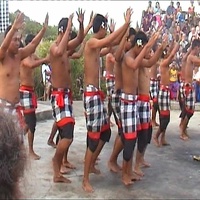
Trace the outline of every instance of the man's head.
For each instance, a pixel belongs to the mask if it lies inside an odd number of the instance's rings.
[[[194,39],[192,42],[192,45],[191,48],[193,52],[194,50],[197,56],[200,52],[200,40],[198,39]]]
[[[63,18],[59,21],[58,28],[58,34],[63,33],[65,33],[66,30],[68,25],[68,18]]]
[[[107,32],[107,20],[103,15],[99,14],[97,14],[94,19],[93,22],[93,32],[96,33],[102,32],[102,35],[105,35],[103,36],[104,38]]]
[[[128,34],[127,40],[125,46],[125,51],[131,50],[130,49],[132,45],[132,43],[136,34],[136,30],[134,28],[130,27],[129,32],[129,36]]]
[[[0,199],[20,199],[19,179],[23,177],[26,164],[26,152],[24,146],[22,142],[22,131],[19,129],[14,121],[15,119],[14,117],[0,110]]]
[[[148,38],[146,34],[142,31],[138,31],[135,36],[133,41],[132,42],[132,47],[136,48],[137,53],[139,54],[143,48],[148,42]]]
[[[16,32],[13,36],[8,49],[9,51],[10,52],[14,54],[17,54],[18,52],[19,46],[20,48],[21,34],[18,32]],[[12,26],[13,25],[9,25],[5,31],[4,38],[5,38],[10,30],[11,30]]]
[[[31,34],[28,34],[25,39],[25,45],[27,45],[32,42],[33,38],[34,40],[35,35]]]

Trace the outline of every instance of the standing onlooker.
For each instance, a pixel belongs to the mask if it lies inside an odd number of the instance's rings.
[[[44,87],[44,101],[48,100],[50,99],[51,83],[51,69],[49,65],[44,63],[42,66],[42,80]]]

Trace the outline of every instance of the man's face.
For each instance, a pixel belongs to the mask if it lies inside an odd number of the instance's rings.
[[[20,46],[21,35],[19,33],[15,33],[13,37],[9,46],[9,51],[15,54],[18,53],[18,50]]]

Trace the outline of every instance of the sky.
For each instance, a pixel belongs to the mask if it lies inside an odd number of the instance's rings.
[[[131,20],[132,21],[131,26],[135,27],[137,20],[140,25],[142,10],[146,9],[149,1],[134,1],[136,0],[128,1],[66,1],[68,0],[62,1],[44,1],[40,0],[36,1],[30,0],[29,1],[23,0],[19,1],[13,0],[9,0],[9,11],[14,12],[19,9],[21,11],[32,20],[36,21],[43,24],[47,11],[49,14],[49,25],[53,26],[58,24],[59,20],[63,17],[69,17],[70,13],[74,13],[73,24],[78,30],[78,23],[76,15],[76,11],[80,8],[85,9],[84,25],[86,26],[88,22],[91,11],[105,15],[108,13],[109,19],[113,18],[116,23],[116,28],[120,27],[124,22],[123,14],[129,6],[133,9],[133,14]],[[180,1],[182,6],[183,10],[187,10],[190,4],[190,1]],[[170,1],[159,1],[162,9],[166,10],[167,6],[170,4]],[[195,9],[200,12],[200,7],[195,0]],[[155,4],[156,0],[152,0],[153,7]],[[174,1],[176,4],[177,0]]]

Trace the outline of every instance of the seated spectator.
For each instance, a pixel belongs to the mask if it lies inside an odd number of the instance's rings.
[[[187,39],[187,37],[185,33],[183,33],[182,36],[180,43],[181,50],[182,49],[183,49],[187,47],[189,43]]]
[[[192,25],[191,31],[189,33],[188,38],[188,42],[191,43],[192,41],[192,37],[196,38],[196,28],[193,26]]]
[[[170,4],[167,8],[166,13],[166,27],[169,29],[171,26],[175,16],[175,11],[176,11],[174,7],[174,3],[172,0]]]
[[[10,114],[3,112],[1,108],[0,111],[0,164],[0,199],[5,199],[9,200],[16,199],[22,199],[22,193],[21,195],[19,183],[21,178],[23,178],[24,174],[25,167],[27,157],[26,154],[23,142],[22,141],[22,132],[19,128],[14,121],[15,120],[12,115],[8,115]]]
[[[159,28],[162,24],[161,17],[162,11],[160,7],[160,3],[158,2],[156,2],[154,10],[154,16],[156,17],[156,21],[157,21]]]
[[[149,1],[148,4],[147,10],[146,11],[149,21],[151,21],[154,13],[154,9],[152,5],[152,1]]]

